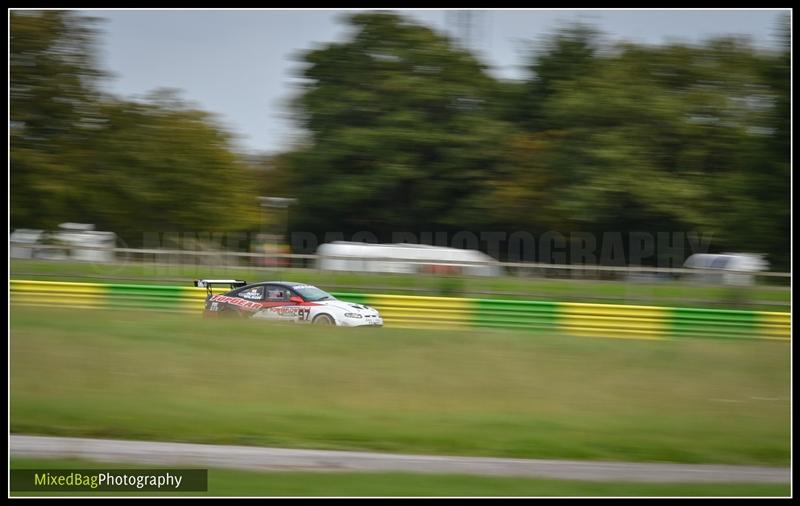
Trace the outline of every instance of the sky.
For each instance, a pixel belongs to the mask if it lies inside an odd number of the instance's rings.
[[[106,91],[128,98],[140,98],[156,88],[176,88],[182,91],[181,96],[203,110],[214,113],[222,126],[233,134],[237,148],[249,154],[281,152],[290,149],[299,132],[290,115],[287,104],[298,88],[299,57],[303,52],[347,39],[348,31],[341,18],[354,10],[85,10],[83,14],[100,17],[99,65],[113,75],[105,84]],[[696,43],[713,36],[733,34],[749,36],[757,47],[776,46],[776,30],[782,10],[763,10],[472,10],[468,45],[499,79],[519,79],[524,78],[525,48],[565,24],[576,21],[592,24],[604,33],[606,40],[658,44],[677,41]],[[457,35],[458,11],[393,9],[437,31]]]

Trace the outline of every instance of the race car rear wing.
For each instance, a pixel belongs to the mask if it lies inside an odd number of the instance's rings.
[[[246,286],[247,282],[243,280],[219,279],[200,279],[194,281],[194,287],[206,288],[208,295],[213,295],[212,289],[214,285],[218,285],[229,286],[231,290],[240,287]]]

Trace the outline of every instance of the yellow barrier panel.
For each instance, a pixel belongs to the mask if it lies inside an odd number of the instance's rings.
[[[562,303],[559,319],[559,329],[568,334],[594,336],[608,336],[613,337],[617,335],[628,338],[653,339],[663,339],[667,336],[669,312],[667,308],[648,306],[639,306],[573,303]]]
[[[31,281],[21,281],[11,280],[11,302],[23,304],[50,306],[54,305],[76,307],[96,308],[105,306],[107,297],[105,285],[86,283]]]
[[[398,327],[453,328],[465,328],[470,326],[472,311],[471,299],[455,298],[368,294],[369,304],[379,310],[387,326]]]
[[[790,339],[791,323],[791,313],[764,312],[758,313],[760,323],[760,335],[765,338],[786,340]]]
[[[187,311],[196,311],[201,314],[205,305],[205,301],[207,294],[207,290],[204,288],[188,287],[185,292],[185,293],[182,305]]]

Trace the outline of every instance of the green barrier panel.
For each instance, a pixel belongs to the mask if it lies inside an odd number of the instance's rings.
[[[681,308],[670,308],[669,330],[672,335],[678,337],[709,337],[732,338],[753,338],[759,336],[757,312],[745,311]]]
[[[335,297],[347,302],[351,302],[357,304],[370,305],[368,299],[368,295],[356,293],[332,292],[331,294]]]
[[[187,287],[156,285],[143,285],[111,284],[105,286],[107,293],[107,303],[110,307],[121,308],[125,307],[132,308],[175,309],[175,310],[184,309],[184,303],[189,292]]]
[[[500,328],[522,328],[548,330],[553,330],[557,329],[559,309],[560,304],[556,302],[526,301],[482,299],[473,299],[473,326],[477,327]]]

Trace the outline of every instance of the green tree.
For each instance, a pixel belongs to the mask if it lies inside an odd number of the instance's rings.
[[[757,169],[748,174],[742,185],[753,204],[732,221],[750,225],[747,231],[754,244],[767,244],[774,267],[778,269],[788,270],[790,266],[791,210],[790,188],[791,176],[791,41],[789,15],[782,15],[778,22],[777,31],[779,50],[761,60],[760,71],[769,93],[765,122],[758,140],[752,165]]]
[[[575,82],[582,77],[593,72],[595,66],[600,60],[598,53],[601,48],[601,34],[597,29],[582,23],[575,23],[561,28],[551,35],[544,38],[535,48],[530,51],[531,61],[527,68],[530,76],[518,89],[517,93],[510,96],[514,106],[509,112],[512,119],[529,131],[539,131],[553,128],[554,124],[553,119],[546,116],[545,107],[561,88]]]
[[[519,126],[559,138],[537,152],[536,172],[549,175],[547,197],[529,187],[526,163],[517,164],[518,173],[512,178],[523,183],[506,207],[524,208],[525,198],[550,210],[544,214],[565,217],[561,230],[609,231],[642,230],[648,231],[695,230],[713,234],[712,247],[772,253],[775,259],[787,250],[788,200],[787,112],[788,88],[786,51],[781,58],[755,50],[745,39],[719,38],[698,46],[679,45],[649,46],[623,43],[592,54],[589,39],[574,36],[575,30],[557,36],[531,68],[540,69],[525,88],[533,116],[517,120]]]
[[[496,172],[509,131],[507,124],[494,118],[491,108],[493,81],[481,63],[443,36],[394,14],[373,13],[352,15],[347,19],[353,30],[352,39],[309,52],[304,56],[306,84],[295,104],[298,118],[309,134],[307,143],[290,156],[291,186],[300,203],[293,213],[294,228],[316,231],[351,231],[363,229],[379,232],[463,228],[466,224],[477,226],[487,218],[476,197],[487,190],[485,183]]]
[[[708,197],[708,187],[699,172],[706,170],[708,150],[698,150],[692,136],[707,127],[714,131],[713,124],[702,119],[711,112],[704,109],[710,103],[701,99],[695,109],[687,91],[663,86],[658,80],[665,60],[651,50],[633,45],[620,47],[618,54],[597,63],[596,71],[576,78],[573,82],[562,82],[560,88],[542,108],[554,127],[568,132],[556,149],[551,169],[561,175],[557,208],[572,220],[574,227],[601,230],[629,230],[636,226],[655,231],[667,227],[715,227],[705,208]],[[693,166],[687,165],[685,157],[693,157],[698,162]],[[715,156],[725,154],[714,149]],[[682,153],[687,155],[679,162]]]
[[[96,19],[64,11],[10,11],[10,48],[9,62],[10,84],[10,164],[11,226],[52,226],[80,199],[79,190],[72,183],[80,168],[76,163],[87,141],[100,123],[96,105],[98,80],[104,75],[95,62]]]
[[[529,79],[522,83],[494,81],[476,59],[430,30],[395,15],[371,13],[348,17],[353,33],[348,41],[314,50],[304,55],[306,84],[294,105],[300,122],[309,134],[303,145],[277,159],[272,191],[301,198],[293,216],[294,228],[314,231],[471,230],[586,231],[696,231],[713,236],[712,248],[770,253],[773,261],[788,257],[789,95],[789,44],[778,54],[756,50],[747,40],[727,36],[696,45],[603,44],[600,32],[586,25],[567,26],[545,40],[532,54]]]
[[[231,143],[231,138],[211,115],[186,105],[173,91],[156,91],[144,102],[129,102],[99,93],[98,82],[105,74],[95,65],[96,19],[65,11],[12,11],[10,46],[10,129],[11,227],[33,227],[51,229],[64,220],[95,223],[99,228],[116,232],[130,244],[137,244],[145,231],[224,231],[256,229],[258,221],[255,178]]]
[[[76,216],[122,235],[134,243],[140,239],[143,231],[227,231],[256,229],[259,219],[254,174],[232,148],[230,135],[216,126],[216,122],[210,114],[190,107],[171,92],[157,91],[144,102],[109,100],[103,103],[101,111],[106,123],[93,137],[92,156],[84,161],[78,182],[84,193],[84,198],[74,210]]]

